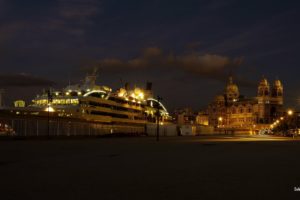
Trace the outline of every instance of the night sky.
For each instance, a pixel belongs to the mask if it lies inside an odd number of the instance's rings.
[[[130,82],[132,86],[144,86],[146,81],[152,81],[155,93],[163,97],[165,106],[171,110],[175,108],[191,107],[196,110],[204,107],[218,94],[223,92],[227,78],[230,74],[234,76],[240,86],[240,92],[248,96],[256,95],[258,81],[264,76],[272,83],[277,77],[284,83],[286,106],[297,107],[300,96],[299,59],[300,37],[300,1],[264,0],[243,1],[239,0],[197,0],[173,1],[155,0],[148,1],[126,0],[0,0],[0,87],[6,89],[6,104],[15,98],[30,99],[43,88],[54,82],[53,88],[61,88],[70,82],[75,83],[82,79],[94,66],[100,69],[98,83],[118,89],[124,82]]]

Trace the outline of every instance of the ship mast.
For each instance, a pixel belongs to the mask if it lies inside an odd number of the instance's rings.
[[[98,73],[98,69],[95,67],[93,70],[92,74],[87,74],[85,81],[86,85],[94,86],[96,83],[96,81]]]

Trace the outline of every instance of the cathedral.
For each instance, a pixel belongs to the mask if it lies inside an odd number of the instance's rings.
[[[243,130],[253,130],[258,129],[263,127],[267,127],[277,119],[283,114],[283,86],[280,80],[275,80],[271,86],[267,79],[263,78],[258,85],[257,96],[250,98],[246,98],[240,94],[238,86],[234,82],[232,77],[230,77],[224,92],[224,94],[216,96],[214,100],[208,107],[206,112],[208,117],[208,121],[209,125],[218,128],[228,129]]]

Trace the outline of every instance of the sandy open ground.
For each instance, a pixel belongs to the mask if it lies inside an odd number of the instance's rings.
[[[300,141],[289,139],[261,137],[263,138],[233,137],[181,137],[163,138],[157,143],[153,137],[136,137],[134,138],[100,138],[84,139],[18,140],[0,140],[0,200],[34,199],[45,200],[63,199],[67,200],[72,199],[137,199],[141,200],[170,199],[234,199],[300,199],[300,192],[294,192],[294,187],[300,187]]]

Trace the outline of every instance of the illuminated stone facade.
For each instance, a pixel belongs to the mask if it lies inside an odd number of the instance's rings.
[[[239,88],[233,81],[232,77],[230,77],[224,93],[224,94],[216,96],[213,102],[209,105],[207,110],[209,125],[220,128],[236,128],[253,129],[256,127],[270,124],[277,118],[282,115],[283,111],[283,88],[282,84],[280,80],[275,81],[271,87],[267,80],[268,79],[263,78],[260,82],[258,86],[257,96],[250,98],[246,98],[240,95]]]

